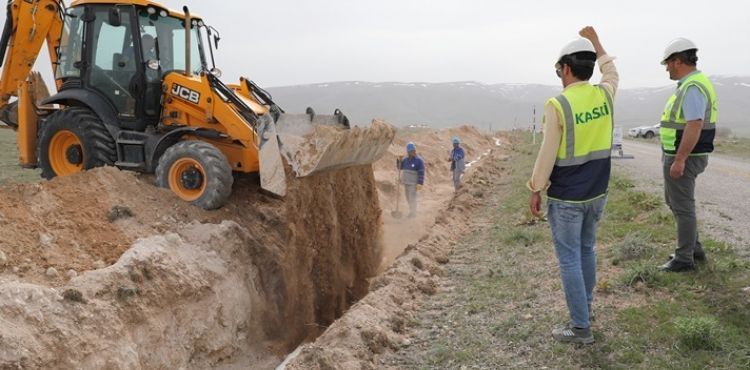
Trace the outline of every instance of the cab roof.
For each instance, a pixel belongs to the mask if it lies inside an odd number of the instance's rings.
[[[148,0],[74,0],[70,6],[72,7],[90,4],[100,4],[123,5],[133,5],[141,7],[149,7],[149,6],[157,8],[161,10],[166,10],[170,16],[185,20],[185,12],[171,9],[157,2]],[[191,12],[191,18],[198,19],[202,19],[199,15]]]

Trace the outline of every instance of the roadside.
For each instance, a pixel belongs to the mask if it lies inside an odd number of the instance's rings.
[[[750,366],[750,295],[742,290],[750,277],[749,264],[736,260],[736,255],[728,244],[706,239],[706,247],[712,257],[709,263],[693,273],[673,274],[658,272],[656,267],[670,251],[674,232],[670,215],[658,197],[638,190],[633,182],[618,173],[612,180],[610,197],[598,244],[598,282],[594,307],[596,314],[594,330],[597,343],[589,347],[555,343],[550,336],[551,327],[568,320],[547,223],[531,222],[526,211],[528,194],[523,185],[529,174],[536,146],[518,144],[509,163],[509,179],[492,182],[482,205],[472,211],[469,223],[470,232],[453,244],[449,241],[430,246],[431,250],[447,250],[446,263],[435,275],[413,268],[412,277],[400,276],[398,281],[411,281],[414,287],[427,278],[435,281],[435,289],[427,295],[415,288],[410,298],[395,294],[390,280],[395,280],[390,270],[374,282],[374,291],[392,299],[393,308],[389,316],[365,297],[359,310],[371,314],[358,320],[346,315],[322,336],[329,341],[311,345],[305,353],[310,360],[295,368],[390,368],[395,369],[544,368],[738,368]],[[342,352],[360,354],[354,362],[328,362]],[[363,333],[365,346],[352,345],[352,333]],[[394,266],[414,264],[412,254],[397,260]],[[425,264],[425,270],[432,271],[432,264]]]
[[[750,157],[735,157],[719,154],[712,154],[709,159],[709,164],[705,172],[698,177],[696,189],[696,198],[699,223],[703,226],[702,230],[715,239],[728,243],[734,247],[739,256],[750,260],[750,230],[747,226],[750,222],[750,216],[746,210],[750,208]],[[627,140],[624,145],[624,152],[635,156],[634,159],[614,160],[615,168],[633,178],[638,189],[652,194],[663,200],[663,179],[661,163],[661,151],[657,141],[650,142]]]
[[[750,138],[744,137],[729,137],[727,138],[716,138],[715,143],[715,152],[719,154],[724,154],[741,158],[746,161],[750,161]]]

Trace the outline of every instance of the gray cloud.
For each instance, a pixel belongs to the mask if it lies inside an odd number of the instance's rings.
[[[461,2],[442,0],[398,0],[363,1],[345,0],[309,1],[290,0],[260,1],[226,0],[221,1],[167,0],[162,4],[180,10],[184,3],[223,33],[216,60],[228,80],[235,80],[240,76],[247,76],[266,86],[278,86],[330,81],[360,80],[369,81],[415,81],[436,82],[474,80],[486,83],[515,82],[559,84],[552,67],[560,47],[575,36],[582,26],[589,25],[596,27],[607,50],[616,57],[624,88],[669,85],[666,72],[658,62],[664,47],[673,37],[683,36],[693,39],[699,46],[700,68],[709,74],[750,75],[750,28],[747,21],[750,2],[711,2],[688,0],[676,2],[641,1],[615,2],[585,0],[576,2],[544,1],[511,2],[470,0]]]

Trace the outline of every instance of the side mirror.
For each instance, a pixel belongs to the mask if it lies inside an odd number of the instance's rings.
[[[215,35],[214,38],[215,49],[219,50],[218,49],[218,43],[220,39],[221,38],[217,35]]]
[[[110,8],[108,16],[108,22],[111,26],[116,27],[117,27],[121,26],[122,22],[121,21],[121,14],[119,8],[115,6],[115,7]]]

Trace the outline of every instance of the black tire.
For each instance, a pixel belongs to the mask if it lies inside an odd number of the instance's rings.
[[[653,138],[655,135],[653,131],[648,131],[644,134],[644,138],[649,139]]]
[[[45,124],[41,127],[40,138],[37,148],[38,159],[42,178],[49,179],[107,165],[114,165],[117,155],[115,142],[98,116],[87,108],[77,107],[72,107],[56,112],[50,115]],[[62,135],[67,135],[78,144],[62,148],[59,144],[57,139],[53,142],[55,138],[58,138]]]
[[[156,181],[158,186],[168,188],[181,198],[195,205],[207,210],[220,208],[225,204],[231,192],[233,181],[232,170],[224,154],[211,144],[202,141],[192,140],[178,142],[167,149],[160,158],[156,170]]]

